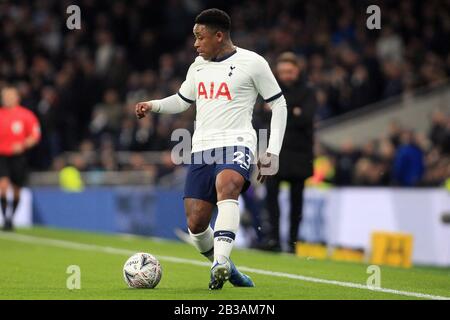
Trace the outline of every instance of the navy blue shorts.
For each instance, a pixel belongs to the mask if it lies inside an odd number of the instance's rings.
[[[217,175],[224,169],[231,169],[241,174],[245,178],[245,183],[241,193],[245,192],[250,187],[250,175],[253,168],[253,156],[249,148],[242,146],[231,146],[211,149],[191,154],[191,163],[189,166],[184,193],[184,198],[192,198],[199,199],[217,204],[217,196],[215,184]]]

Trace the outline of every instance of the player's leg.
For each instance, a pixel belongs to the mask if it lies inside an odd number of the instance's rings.
[[[214,185],[214,166],[211,164],[205,164],[203,160],[203,152],[192,154],[191,163],[187,174],[184,192],[184,203],[187,222],[190,237],[195,247],[206,257],[212,262],[213,260],[213,252],[214,244],[213,231],[210,226],[210,222],[215,204],[217,200]]]
[[[238,270],[231,260],[230,256],[234,241],[239,225],[240,214],[237,200],[242,189],[246,181],[240,173],[232,169],[224,169],[217,175],[216,182],[218,214],[215,225],[214,236],[214,261],[211,270],[211,280],[209,286],[211,290],[221,289],[225,281],[229,280],[233,286],[242,287],[254,287],[254,284],[250,277],[238,271]]]
[[[214,261],[211,270],[211,280],[209,286],[211,290],[221,289],[226,281],[230,278],[233,267],[230,258],[231,253],[237,232],[239,227],[240,213],[238,203],[238,198],[245,181],[241,174],[231,169],[224,169],[216,176],[216,182],[217,202],[218,212],[214,228]]]
[[[9,166],[8,157],[4,156],[0,156],[0,210],[3,217],[4,222],[3,229],[6,230],[8,229],[8,224],[9,224],[7,216],[7,192],[10,185],[9,172]]]
[[[21,154],[23,155],[13,156],[15,157],[10,158],[10,167],[11,171],[10,180],[12,185],[13,191],[13,199],[11,205],[11,215],[8,220],[8,227],[11,231],[13,228],[13,221],[14,215],[18,206],[20,202],[20,196],[22,187],[24,186],[27,180],[28,173],[26,159],[25,155]]]
[[[253,188],[249,188],[247,192],[241,194],[242,197],[245,203],[245,208],[250,212],[251,216],[252,227],[256,235],[255,241],[250,245],[253,247],[259,247],[263,239],[263,235],[261,229],[261,202],[258,198]]]
[[[203,200],[192,198],[185,198],[184,203],[189,233],[193,243],[199,252],[212,262],[214,258],[214,240],[213,231],[210,225],[214,204],[210,202]]]
[[[279,234],[279,226],[280,212],[278,200],[279,192],[279,186],[281,182],[277,176],[272,176],[267,179],[266,184],[266,188],[267,192],[266,196],[268,215],[270,225],[269,234],[269,238],[267,242],[264,247],[264,249],[275,251],[279,251],[281,250]]]
[[[214,229],[214,257],[215,261],[222,257],[230,258],[236,234],[239,228],[240,216],[240,212],[238,204],[238,198],[244,185],[245,181],[244,177],[237,171],[230,169],[224,169],[217,175],[216,180],[217,203],[218,211]]]
[[[248,148],[241,146],[226,147],[223,154],[225,162],[216,164],[215,172],[215,189],[217,196],[217,200],[218,213],[214,229],[214,261],[211,270],[211,276],[210,289],[220,289],[225,281],[228,280],[235,286],[244,287],[253,287],[254,283],[248,276],[238,271],[230,258],[231,253],[238,228],[239,228],[240,212],[238,204],[238,198],[241,193],[246,191],[250,185],[250,178],[252,159],[252,154]]]
[[[290,215],[290,228],[289,247],[289,252],[294,253],[297,240],[298,236],[299,226],[302,219],[303,201],[304,180],[293,180],[291,181],[290,200],[291,204]]]
[[[17,185],[13,184],[13,199],[11,207],[11,217],[10,215],[11,230],[13,227],[13,219],[16,212],[18,206],[20,202],[20,196],[22,187]]]
[[[2,212],[4,223],[4,227],[3,225],[4,230],[9,230],[10,228],[10,224],[9,219],[7,216],[7,191],[9,187],[10,183],[9,178],[1,175],[0,180],[0,208]]]

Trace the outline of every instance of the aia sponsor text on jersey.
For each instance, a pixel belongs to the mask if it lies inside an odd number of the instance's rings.
[[[199,82],[198,87],[198,99],[202,98],[207,99],[219,99],[220,97],[224,97],[228,100],[232,100],[230,92],[228,86],[226,82],[223,82],[218,85],[214,82],[210,82],[209,85],[204,83],[205,82]]]

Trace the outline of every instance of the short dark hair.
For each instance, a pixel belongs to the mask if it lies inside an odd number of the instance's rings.
[[[0,87],[0,90],[10,90],[14,89],[14,90],[18,91],[18,90],[17,86],[14,85],[10,83],[6,83],[3,87]]]
[[[231,19],[229,15],[224,11],[216,8],[211,8],[213,9],[208,9],[203,11],[196,17],[195,22],[197,24],[201,24],[222,31],[229,32],[231,28]]]

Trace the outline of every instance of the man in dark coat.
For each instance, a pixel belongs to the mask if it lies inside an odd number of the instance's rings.
[[[308,86],[301,76],[301,70],[296,56],[292,53],[282,53],[277,61],[276,72],[279,83],[287,102],[288,112],[287,126],[280,156],[279,170],[277,175],[269,178],[266,183],[267,193],[267,205],[270,227],[269,238],[264,248],[269,250],[280,251],[279,222],[280,213],[278,201],[279,186],[282,180],[290,183],[290,219],[289,252],[295,252],[295,245],[302,216],[304,181],[313,174],[313,123],[317,104],[314,90]]]

